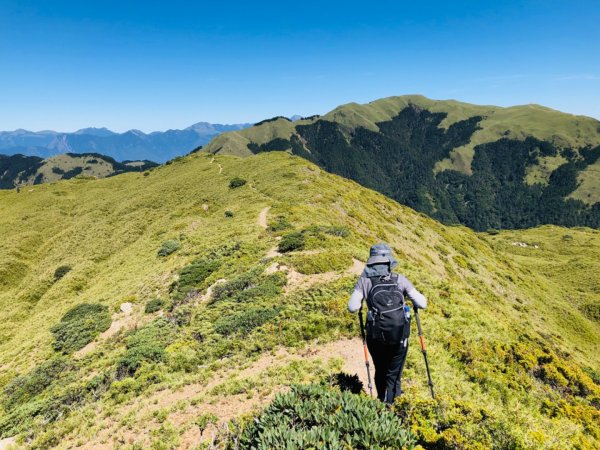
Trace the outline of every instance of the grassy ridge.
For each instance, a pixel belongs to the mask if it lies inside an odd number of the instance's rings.
[[[600,440],[595,404],[600,396],[598,387],[600,328],[598,317],[600,232],[592,230],[549,227],[489,235],[458,227],[446,227],[355,183],[324,172],[301,158],[275,152],[248,159],[194,154],[144,175],[131,173],[101,180],[74,180],[38,186],[31,192],[0,192],[0,337],[1,394],[0,431],[3,437],[19,433],[34,446],[75,445],[113,428],[115,446],[128,431],[139,444],[179,439],[190,426],[172,425],[170,411],[160,421],[152,422],[133,406],[156,391],[196,383],[205,384],[226,367],[233,367],[280,347],[296,347],[358,334],[355,318],[345,313],[345,304],[356,277],[345,272],[353,259],[366,260],[369,245],[381,239],[390,243],[399,257],[400,268],[431,301],[424,315],[434,379],[442,400],[444,430],[437,432],[430,411],[420,355],[412,351],[407,362],[405,387],[410,405],[397,405],[422,443],[453,449],[488,444],[495,433],[503,433],[508,441],[525,448],[559,448],[576,443],[582,448],[593,448]],[[41,371],[34,371],[56,358],[51,330],[71,308],[82,303],[107,305],[116,320],[125,320],[118,307],[130,302],[138,331],[116,333],[79,357],[69,354]],[[43,411],[59,398],[62,405],[69,400],[78,414],[40,420],[32,411]],[[49,383],[17,396],[6,389],[19,375],[33,381],[48,373]],[[283,254],[272,253],[282,235],[288,243],[292,232],[302,235],[302,247]],[[218,392],[222,395],[251,395],[254,384],[241,382]],[[161,298],[166,320],[143,312],[148,301]],[[164,257],[156,255],[165,242],[176,240],[180,247]],[[271,375],[272,385],[261,378],[262,390],[293,380]],[[186,406],[201,411],[211,403],[210,395]],[[265,230],[257,219],[267,206],[269,228]],[[57,280],[55,270],[65,264],[72,268]],[[234,176],[248,181],[244,186],[229,187]],[[296,273],[272,270],[274,262],[292,269]]]
[[[477,105],[451,100],[433,100],[420,95],[406,95],[384,98],[364,104],[351,103],[339,106],[318,119],[302,120],[293,124],[283,120],[263,124],[258,127],[251,127],[245,130],[222,134],[204,148],[213,154],[218,151],[225,154],[249,155],[246,146],[249,142],[264,144],[276,138],[289,139],[294,129],[294,125],[304,125],[321,119],[338,123],[350,130],[361,127],[377,132],[379,128],[377,123],[389,121],[403,109],[412,104],[435,113],[440,112],[448,114],[441,126],[447,129],[450,125],[475,116],[484,116],[479,129],[474,135],[469,143],[454,150],[449,158],[439,162],[436,170],[454,169],[469,174],[475,146],[503,138],[520,139],[530,136],[540,140],[550,142],[562,148],[568,147],[575,148],[600,145],[599,121],[593,118],[565,113],[536,104],[505,107]]]
[[[479,117],[478,126],[468,141],[451,149],[448,155],[434,161],[432,173],[439,174],[449,170],[473,176],[474,170],[475,147],[505,139],[520,141],[531,138],[551,144],[558,149],[573,149],[576,155],[582,148],[600,146],[600,122],[590,117],[572,115],[534,104],[506,107],[474,105],[453,100],[432,100],[419,95],[406,95],[380,99],[366,104],[349,103],[338,107],[321,117],[298,121],[294,123],[284,120],[268,122],[242,130],[220,135],[205,147],[206,152],[243,156],[249,156],[262,146],[267,146],[274,141],[280,143],[274,150],[290,150],[290,144],[282,147],[281,142],[297,139],[306,147],[306,138],[300,128],[322,122],[324,126],[329,122],[337,124],[346,141],[350,142],[359,128],[380,134],[380,124],[390,121],[406,108],[411,106],[434,113],[446,114],[445,119],[439,124],[439,128],[447,130],[453,125],[474,117]],[[523,181],[530,185],[537,183],[546,186],[553,171],[568,162],[567,158],[560,156],[539,156],[528,163],[526,176]],[[598,166],[593,164],[582,169],[578,176],[578,184],[569,197],[592,205],[600,200],[598,189]],[[356,179],[363,169],[359,168],[343,175]],[[331,169],[332,161],[320,161],[318,154],[315,162],[324,167]],[[397,145],[396,152],[398,158],[406,158],[401,147]],[[335,134],[320,136],[326,140],[335,140]],[[337,161],[336,166],[349,165],[344,161]],[[314,153],[316,149],[309,146],[308,151]],[[405,131],[406,136],[410,136],[410,131]],[[300,154],[295,148],[293,153]],[[411,205],[421,211],[425,210]]]

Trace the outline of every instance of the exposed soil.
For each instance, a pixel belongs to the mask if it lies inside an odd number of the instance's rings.
[[[265,207],[260,213],[258,217],[258,223],[263,229],[267,229],[267,216],[270,209],[270,207]]]
[[[331,358],[341,358],[343,362],[343,371],[352,374],[358,374],[366,389],[367,380],[361,341],[355,337],[321,345],[314,344],[297,353],[291,353],[284,348],[272,353],[266,354],[246,368],[240,371],[227,370],[205,383],[190,384],[175,390],[169,389],[155,393],[144,399],[138,399],[120,409],[117,414],[109,419],[107,426],[92,439],[81,446],[73,448],[88,449],[110,449],[119,444],[141,443],[146,447],[150,441],[150,430],[159,427],[155,419],[148,419],[156,411],[174,407],[179,402],[207,396],[202,400],[178,409],[168,415],[167,420],[175,426],[184,430],[179,449],[193,449],[202,441],[211,441],[217,429],[231,419],[264,406],[273,398],[276,393],[285,390],[287,386],[276,386],[266,394],[255,393],[217,397],[208,395],[211,390],[235,375],[238,379],[253,378],[274,367],[286,365],[295,360],[303,359],[313,360],[320,359],[325,361]],[[209,427],[201,434],[194,422],[199,416],[207,413],[215,414],[218,418],[218,425]],[[134,426],[125,427],[121,422],[124,417],[131,414],[135,415]]]

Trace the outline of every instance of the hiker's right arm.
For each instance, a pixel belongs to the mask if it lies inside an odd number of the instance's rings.
[[[426,297],[415,288],[413,287],[412,289],[407,292],[407,296],[411,299],[415,308],[424,309],[427,307],[427,301]]]

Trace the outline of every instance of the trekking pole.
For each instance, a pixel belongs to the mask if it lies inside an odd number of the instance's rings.
[[[368,381],[368,386],[371,397],[373,397],[372,385],[370,371],[370,365],[369,361],[366,341],[364,324],[362,318],[362,309],[361,309],[358,316],[360,325],[362,339],[363,345],[364,356],[367,373]]]
[[[427,354],[424,341],[422,329],[418,312],[418,308],[414,307],[414,312],[416,320],[421,347],[425,362],[426,369],[428,378],[428,385],[429,385],[432,397],[435,401],[435,396],[429,367],[428,363]]]

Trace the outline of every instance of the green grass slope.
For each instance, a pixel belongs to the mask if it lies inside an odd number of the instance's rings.
[[[345,312],[345,305],[370,244],[386,240],[398,254],[399,268],[428,298],[431,306],[422,313],[433,377],[439,397],[438,404],[429,400],[422,359],[413,340],[405,372],[404,395],[392,410],[416,442],[428,448],[596,448],[600,445],[599,402],[600,288],[597,275],[600,268],[600,231],[552,227],[489,234],[443,225],[358,184],[330,174],[303,159],[283,152],[268,152],[249,158],[193,154],[144,174],[132,173],[97,180],[77,179],[36,186],[26,192],[0,191],[0,439],[12,437],[29,448],[198,448],[204,430],[261,406],[292,383],[318,382],[341,368],[351,346],[356,348],[356,371],[362,371],[359,345],[356,318]]]

